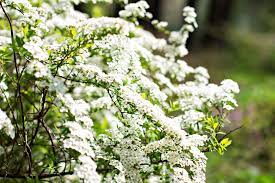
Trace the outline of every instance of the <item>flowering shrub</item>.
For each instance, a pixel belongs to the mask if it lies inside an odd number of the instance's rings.
[[[146,11],[149,7],[145,0],[128,4],[127,0],[116,1],[125,7],[119,14],[119,18],[104,17],[96,18],[89,18],[84,14],[74,10],[73,5],[86,0],[0,0],[1,9],[0,18],[0,128],[1,132],[0,161],[0,177],[5,178],[43,180],[41,179],[93,182],[187,182],[201,183],[205,181],[206,156],[204,152],[216,151],[222,154],[231,142],[222,131],[227,113],[237,106],[234,96],[239,92],[238,84],[229,79],[222,81],[220,85],[209,83],[208,71],[202,67],[192,68],[182,59],[188,52],[185,45],[189,34],[197,27],[195,10],[191,7],[184,7],[183,12],[185,23],[179,31],[170,32],[166,29],[167,23],[153,19],[153,15]],[[167,40],[158,38],[138,25],[141,19],[150,21],[155,28],[167,36]],[[109,3],[111,0],[100,0]],[[94,4],[99,0],[91,0]]]

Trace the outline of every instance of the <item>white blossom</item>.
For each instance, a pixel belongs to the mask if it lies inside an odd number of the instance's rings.
[[[131,3],[126,5],[124,10],[122,10],[119,12],[119,16],[123,18],[128,18],[132,17],[139,18],[146,18],[144,17],[151,19],[152,17],[152,15],[146,11],[149,7],[148,3],[146,1],[142,0],[139,1],[135,3]]]
[[[152,23],[155,27],[159,29],[163,29],[167,27],[168,26],[168,22],[164,21],[153,20]]]
[[[184,20],[189,24],[193,24],[195,28],[196,27],[198,26],[196,20],[196,16],[197,16],[195,12],[195,9],[192,7],[187,6],[187,8],[186,6],[183,10],[183,15],[185,18]]]
[[[48,54],[44,49],[43,51],[42,45],[43,47],[43,42],[40,37],[31,37],[33,38],[29,41],[31,42],[27,42],[22,46],[31,53],[34,58],[39,60],[43,61],[48,59]]]
[[[223,80],[221,83],[221,87],[225,92],[229,92],[229,93],[231,92],[235,94],[239,93],[240,91],[239,87],[237,83],[229,79],[225,79],[227,80]]]
[[[8,117],[5,112],[0,109],[0,130],[4,130],[6,134],[10,136],[12,138],[16,137],[15,136],[15,131],[10,119]]]
[[[75,171],[74,173],[80,178],[84,180],[85,182],[90,183],[99,183],[101,179],[99,175],[97,174],[96,169],[96,165],[95,163],[90,157],[86,156],[80,156],[79,159],[81,164],[76,166],[74,169]]]

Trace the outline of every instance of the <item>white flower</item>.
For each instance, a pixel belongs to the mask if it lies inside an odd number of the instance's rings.
[[[200,119],[201,120],[206,116],[201,112],[200,112],[193,110],[188,110],[190,111],[186,111],[182,117],[181,115],[182,121],[182,126],[186,127],[190,126],[194,128],[195,128],[198,123],[199,121],[200,123]]]
[[[33,60],[28,66],[27,68],[28,72],[33,73],[36,78],[40,78],[45,77],[51,78],[51,73],[47,66],[40,62],[36,60]]]
[[[48,54],[42,47],[43,46],[43,42],[40,37],[39,37],[36,36],[31,38],[30,42],[26,42],[23,46],[26,50],[30,52],[34,58],[39,60],[43,61],[47,60],[49,55]]]
[[[229,93],[231,92],[235,94],[239,93],[240,91],[239,87],[237,83],[229,79],[225,79],[227,80],[223,80],[221,83],[221,87],[224,91]]]
[[[149,183],[159,183],[160,181],[160,177],[158,176],[153,175],[149,177],[148,182]]]
[[[167,27],[168,26],[168,22],[163,21],[153,20],[152,23],[155,27],[159,29],[163,29]]]
[[[14,4],[20,7],[22,6],[26,8],[28,8],[32,7],[32,6],[28,0],[5,0],[5,3],[8,4]]]
[[[119,12],[119,16],[123,18],[135,17],[140,18],[145,18],[143,17],[151,18],[151,14],[148,14],[146,11],[149,7],[148,3],[146,1],[142,0],[135,3],[131,3],[126,5],[124,10],[122,10]]]
[[[8,136],[9,135],[12,139],[13,138],[15,137],[15,133],[14,128],[12,124],[10,119],[8,117],[5,112],[0,109],[0,130],[4,130]]]
[[[178,183],[192,183],[192,182],[189,176],[188,177],[188,173],[185,169],[181,168],[174,168],[174,173],[172,177],[173,181],[173,182]]]
[[[74,169],[74,174],[78,176],[78,177],[82,179],[87,183],[99,183],[101,179],[101,177],[97,174],[96,169],[96,164],[90,157],[86,156],[81,156],[78,158],[81,164],[77,165]]]
[[[176,54],[180,56],[181,57],[183,57],[187,55],[188,53],[188,51],[186,47],[184,46],[186,45],[181,45],[177,47],[176,48]]]
[[[4,83],[2,80],[0,83],[0,89],[3,90],[7,90],[8,88],[9,87],[5,84],[7,83]]]
[[[81,117],[82,116],[87,115],[90,108],[89,104],[82,100],[74,100],[70,94],[67,94],[61,97],[61,98],[64,103],[69,109],[72,114],[77,117]]]
[[[196,16],[197,16],[195,12],[195,9],[192,7],[187,6],[187,8],[186,6],[183,10],[183,16],[186,18],[184,19],[187,23],[195,25],[193,26],[196,27],[198,26],[196,20]]]
[[[0,34],[0,46],[5,46],[3,45],[11,44],[11,38],[10,37],[2,36]]]

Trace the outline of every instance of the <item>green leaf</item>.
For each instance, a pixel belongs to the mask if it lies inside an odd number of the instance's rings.
[[[69,28],[71,36],[74,37],[77,35],[77,31],[75,27],[72,26]]]
[[[214,121],[213,128],[215,131],[217,127],[218,127],[219,123],[215,122]]]
[[[223,147],[228,147],[231,143],[233,141],[229,140],[229,138],[227,138],[223,139],[220,143]]]

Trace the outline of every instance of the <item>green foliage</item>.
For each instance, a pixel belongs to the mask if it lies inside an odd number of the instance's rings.
[[[211,116],[206,118],[202,121],[204,122],[203,128],[205,128],[205,130],[209,135],[209,139],[208,150],[211,151],[216,151],[221,155],[225,154],[224,153],[224,151],[226,151],[228,146],[230,145],[232,141],[228,138],[224,138],[225,134],[222,130],[221,132],[221,124],[223,124],[219,121],[222,119],[217,116],[213,117],[214,116]]]

